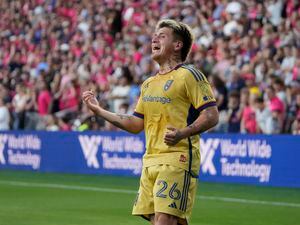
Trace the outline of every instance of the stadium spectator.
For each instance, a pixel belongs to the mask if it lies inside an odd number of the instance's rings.
[[[107,102],[115,84],[112,78],[120,71],[123,66],[128,67],[135,84],[140,84],[157,70],[157,65],[151,61],[151,48],[147,43],[151,40],[152,28],[161,18],[172,18],[186,22],[191,26],[195,35],[195,40],[188,62],[193,64],[212,77],[219,77],[225,85],[225,89],[215,87],[218,104],[225,113],[228,106],[227,98],[233,90],[240,90],[245,86],[250,87],[250,94],[265,95],[267,86],[273,86],[285,105],[284,121],[288,121],[281,132],[291,133],[291,125],[296,119],[295,115],[290,116],[289,110],[294,107],[296,86],[300,81],[300,4],[295,0],[241,1],[217,1],[187,1],[183,0],[169,1],[143,0],[139,1],[129,0],[124,2],[99,0],[82,1],[72,0],[65,1],[61,0],[51,1],[42,0],[34,1],[2,0],[0,4],[1,15],[0,28],[0,91],[5,90],[4,100],[12,115],[12,123],[20,129],[25,129],[26,124],[17,117],[12,101],[16,92],[17,84],[37,90],[41,78],[50,86],[49,93],[51,100],[50,113],[62,112],[57,115],[71,125],[80,115],[78,97],[82,91],[94,84],[103,102]],[[130,83],[129,108],[133,108],[136,101],[131,94],[139,92]],[[76,93],[61,87],[65,86],[76,90]],[[277,80],[282,80],[284,84],[276,84]],[[66,107],[65,99],[71,100]],[[283,91],[286,90],[286,101]],[[150,10],[142,10],[142,6]],[[35,105],[39,105],[37,97]]]
[[[50,113],[50,107],[52,99],[51,93],[49,89],[50,89],[47,84],[44,80],[40,80],[37,85],[38,89],[37,104],[38,112],[40,116],[42,116],[46,115]]]
[[[38,119],[37,107],[36,96],[36,92],[35,88],[29,88],[28,91],[26,104],[24,109],[25,113],[25,119],[24,117],[25,122],[24,127],[25,130],[35,130],[36,128],[36,124],[38,123],[39,117]]]
[[[228,128],[226,131],[226,132],[233,133],[239,133],[240,131],[241,118],[240,114],[240,95],[238,91],[234,91],[229,94],[228,107],[228,109],[226,113],[228,117],[227,124],[228,124]]]
[[[279,78],[277,78],[274,82],[273,87],[276,93],[276,95],[284,104],[284,108],[286,108],[287,104],[287,98],[285,88],[284,82]]]
[[[275,90],[272,86],[271,86],[266,89],[266,96],[267,98],[270,111],[274,111],[275,110],[279,112],[279,113],[283,115],[285,111],[285,109],[283,101],[276,95]]]
[[[254,101],[255,95],[250,93],[249,89],[246,87],[241,90],[241,102],[240,106],[241,118],[241,133],[249,133],[253,134],[256,133],[257,129],[257,127],[255,115]]]
[[[112,100],[112,111],[119,113],[121,111],[122,111],[120,107],[122,105],[129,102],[129,98],[130,86],[131,88],[129,81],[130,78],[125,74],[122,72],[122,75],[120,76],[116,82],[115,86],[112,87],[112,90],[109,96],[108,97],[109,100]],[[125,71],[129,69],[127,68],[123,68],[122,71]]]
[[[264,2],[267,12],[267,17],[274,26],[278,26],[280,24],[282,17],[281,18],[283,7],[283,0],[268,0]]]
[[[11,107],[11,99],[12,99],[9,93],[9,90],[8,89],[4,84],[0,83],[0,97],[3,101],[5,105],[9,108]]]
[[[5,105],[4,100],[1,96],[0,99],[0,130],[9,130],[10,128],[10,114],[7,106]]]
[[[46,116],[45,119],[46,124],[45,129],[48,131],[56,131],[60,130],[59,127],[58,123],[57,118],[54,114],[50,114]]]
[[[28,95],[27,93],[28,89],[23,85],[19,84],[16,87],[16,93],[13,98],[12,101],[12,106],[14,110],[13,113],[13,119],[14,117],[13,125],[13,129],[15,130],[24,129],[25,127],[25,114],[26,106],[28,99]]]
[[[230,76],[226,85],[227,88],[229,92],[236,91],[240,92],[240,91],[244,86],[245,88],[245,80],[240,76],[240,72],[239,71],[236,67],[232,67],[230,70]]]
[[[259,97],[255,99],[255,115],[257,126],[257,133],[261,133],[266,134],[270,133],[268,129],[267,128],[267,123],[268,119],[272,117],[271,112],[267,106],[266,106],[263,98],[261,97]]]
[[[209,77],[210,82],[216,98],[217,99],[217,103],[218,109],[219,111],[226,110],[227,106],[227,90],[224,82],[220,77],[216,75],[213,75]]]
[[[266,121],[266,134],[280,134],[282,129],[283,124],[282,115],[281,109],[276,107],[271,107],[271,117],[268,117]]]
[[[295,121],[293,122],[292,127],[292,134],[296,135],[300,135],[300,113],[299,113]]]
[[[288,85],[293,79],[293,74],[292,72],[296,62],[297,55],[298,49],[294,47],[287,45],[284,48],[284,57],[281,63],[280,68],[283,73],[284,77],[285,84]]]

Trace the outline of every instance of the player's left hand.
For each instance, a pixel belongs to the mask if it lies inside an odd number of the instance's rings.
[[[167,126],[167,130],[164,137],[164,143],[168,145],[168,146],[172,146],[177,144],[182,138],[181,137],[181,132],[176,128],[169,126]]]

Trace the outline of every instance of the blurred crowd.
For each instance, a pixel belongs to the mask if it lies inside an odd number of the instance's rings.
[[[191,26],[196,37],[188,62],[196,65],[207,76],[213,87],[220,113],[220,123],[212,132],[249,133],[271,134],[286,133],[300,134],[300,3],[296,0],[249,0],[245,1],[213,0],[182,1],[176,0],[130,0],[126,1],[106,0],[0,0],[0,130],[74,130],[78,131],[91,130],[118,130],[114,126],[93,115],[80,100],[81,93],[86,90],[94,90],[103,107],[118,113],[132,113],[139,96],[139,88],[142,82],[157,71],[157,66],[151,59],[151,38],[156,24],[160,19],[169,18],[184,22]]]

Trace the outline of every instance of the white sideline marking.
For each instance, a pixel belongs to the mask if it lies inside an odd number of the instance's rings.
[[[196,196],[198,199],[211,200],[227,202],[232,202],[250,204],[264,205],[279,206],[283,206],[300,208],[300,204],[296,203],[281,202],[267,201],[255,200],[236,198],[223,197],[215,196],[216,197],[210,196]]]
[[[82,186],[66,185],[62,184],[46,183],[36,183],[28,182],[16,181],[2,180],[0,183],[1,184],[13,186],[30,187],[40,187],[44,188],[63,189],[71,190],[90,191],[112,193],[135,194],[137,193],[137,191],[121,189],[105,188],[86,186]],[[300,204],[296,203],[281,202],[267,201],[254,200],[237,198],[222,197],[216,196],[209,196],[197,195],[196,198],[206,200],[218,201],[227,202],[241,203],[248,204],[264,205],[279,206],[291,207],[300,208]]]

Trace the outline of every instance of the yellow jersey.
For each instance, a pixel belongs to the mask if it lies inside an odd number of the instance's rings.
[[[199,172],[200,164],[200,143],[199,145],[200,136],[196,135],[183,139],[173,146],[169,146],[164,143],[164,137],[167,125],[180,129],[192,124],[198,117],[200,112],[204,109],[216,105],[216,101],[214,97],[209,83],[204,75],[192,65],[181,64],[171,71],[163,75],[159,74],[149,78],[142,84],[140,97],[135,109],[134,115],[140,118],[144,119],[144,127],[146,139],[146,151],[143,158],[143,163],[144,167],[162,164],[172,165],[183,169],[190,172],[191,175],[197,177]]]

